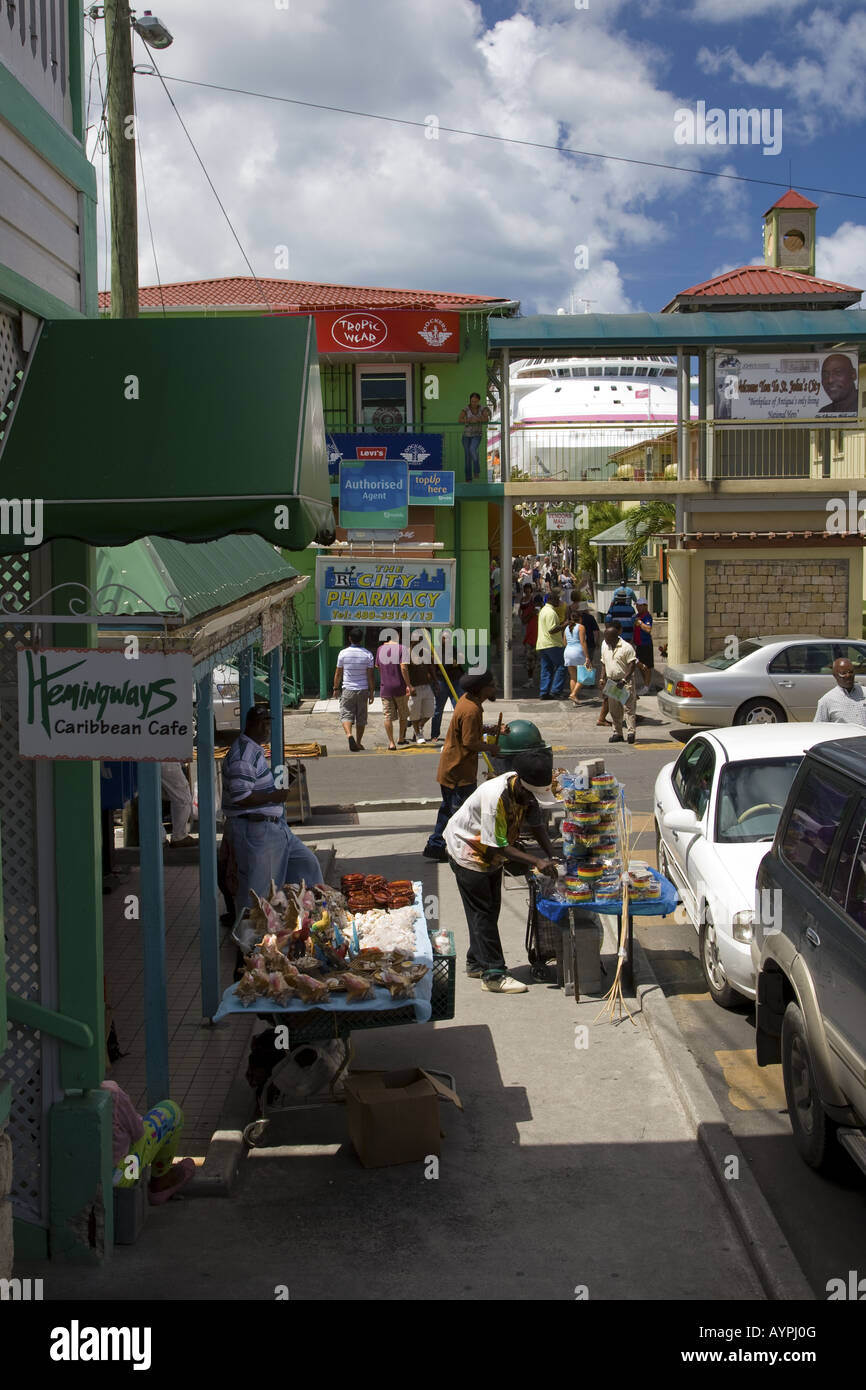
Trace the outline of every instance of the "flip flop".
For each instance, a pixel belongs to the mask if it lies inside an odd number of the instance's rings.
[[[183,1170],[183,1175],[178,1182],[171,1186],[157,1191],[148,1190],[148,1199],[149,1205],[156,1206],[164,1204],[177,1194],[195,1175],[196,1166],[192,1158],[184,1158],[174,1165],[172,1171],[179,1169]]]

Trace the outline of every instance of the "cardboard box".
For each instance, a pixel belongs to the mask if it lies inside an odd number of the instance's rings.
[[[392,1071],[359,1071],[350,1073],[345,1080],[350,1139],[363,1166],[370,1168],[423,1160],[427,1156],[440,1154],[439,1098],[447,1099],[463,1110],[459,1095],[423,1069],[412,1068]]]

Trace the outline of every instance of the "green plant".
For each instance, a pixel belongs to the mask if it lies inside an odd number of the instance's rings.
[[[639,572],[641,557],[649,539],[656,535],[669,531],[675,523],[676,513],[675,504],[661,498],[654,498],[645,505],[629,511],[626,516],[626,528],[630,541],[623,551],[623,563],[627,569]]]

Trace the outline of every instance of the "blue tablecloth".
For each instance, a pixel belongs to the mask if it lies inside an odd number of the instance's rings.
[[[606,915],[621,916],[622,899],[593,900],[577,903],[566,903],[547,898],[538,898],[536,902],[537,912],[557,923],[567,922],[568,913],[574,908]],[[667,916],[677,907],[678,895],[674,885],[655,870],[650,869],[653,877],[661,883],[661,896],[656,899],[629,899],[629,916]]]
[[[214,1017],[214,1022],[232,1013],[257,1012],[269,1012],[283,1014],[306,1014],[314,1010],[329,1013],[364,1013],[405,1009],[414,1005],[416,1022],[429,1022],[431,1012],[433,955],[432,944],[423,910],[423,889],[420,881],[413,882],[415,917],[415,961],[428,965],[428,972],[415,986],[414,999],[393,999],[386,987],[373,985],[374,997],[363,1000],[349,1000],[345,993],[332,994],[326,1004],[310,1005],[297,998],[281,1004],[267,997],[259,997],[246,1006],[237,996],[235,982],[226,989]]]

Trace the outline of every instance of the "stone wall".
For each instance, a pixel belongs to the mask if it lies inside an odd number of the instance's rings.
[[[848,630],[849,561],[842,559],[804,558],[750,559],[745,555],[733,556],[729,559],[707,561],[705,568],[704,614],[704,655],[724,649],[726,638],[733,634],[742,640],[750,636],[789,632],[820,635],[827,638],[847,636]]]

